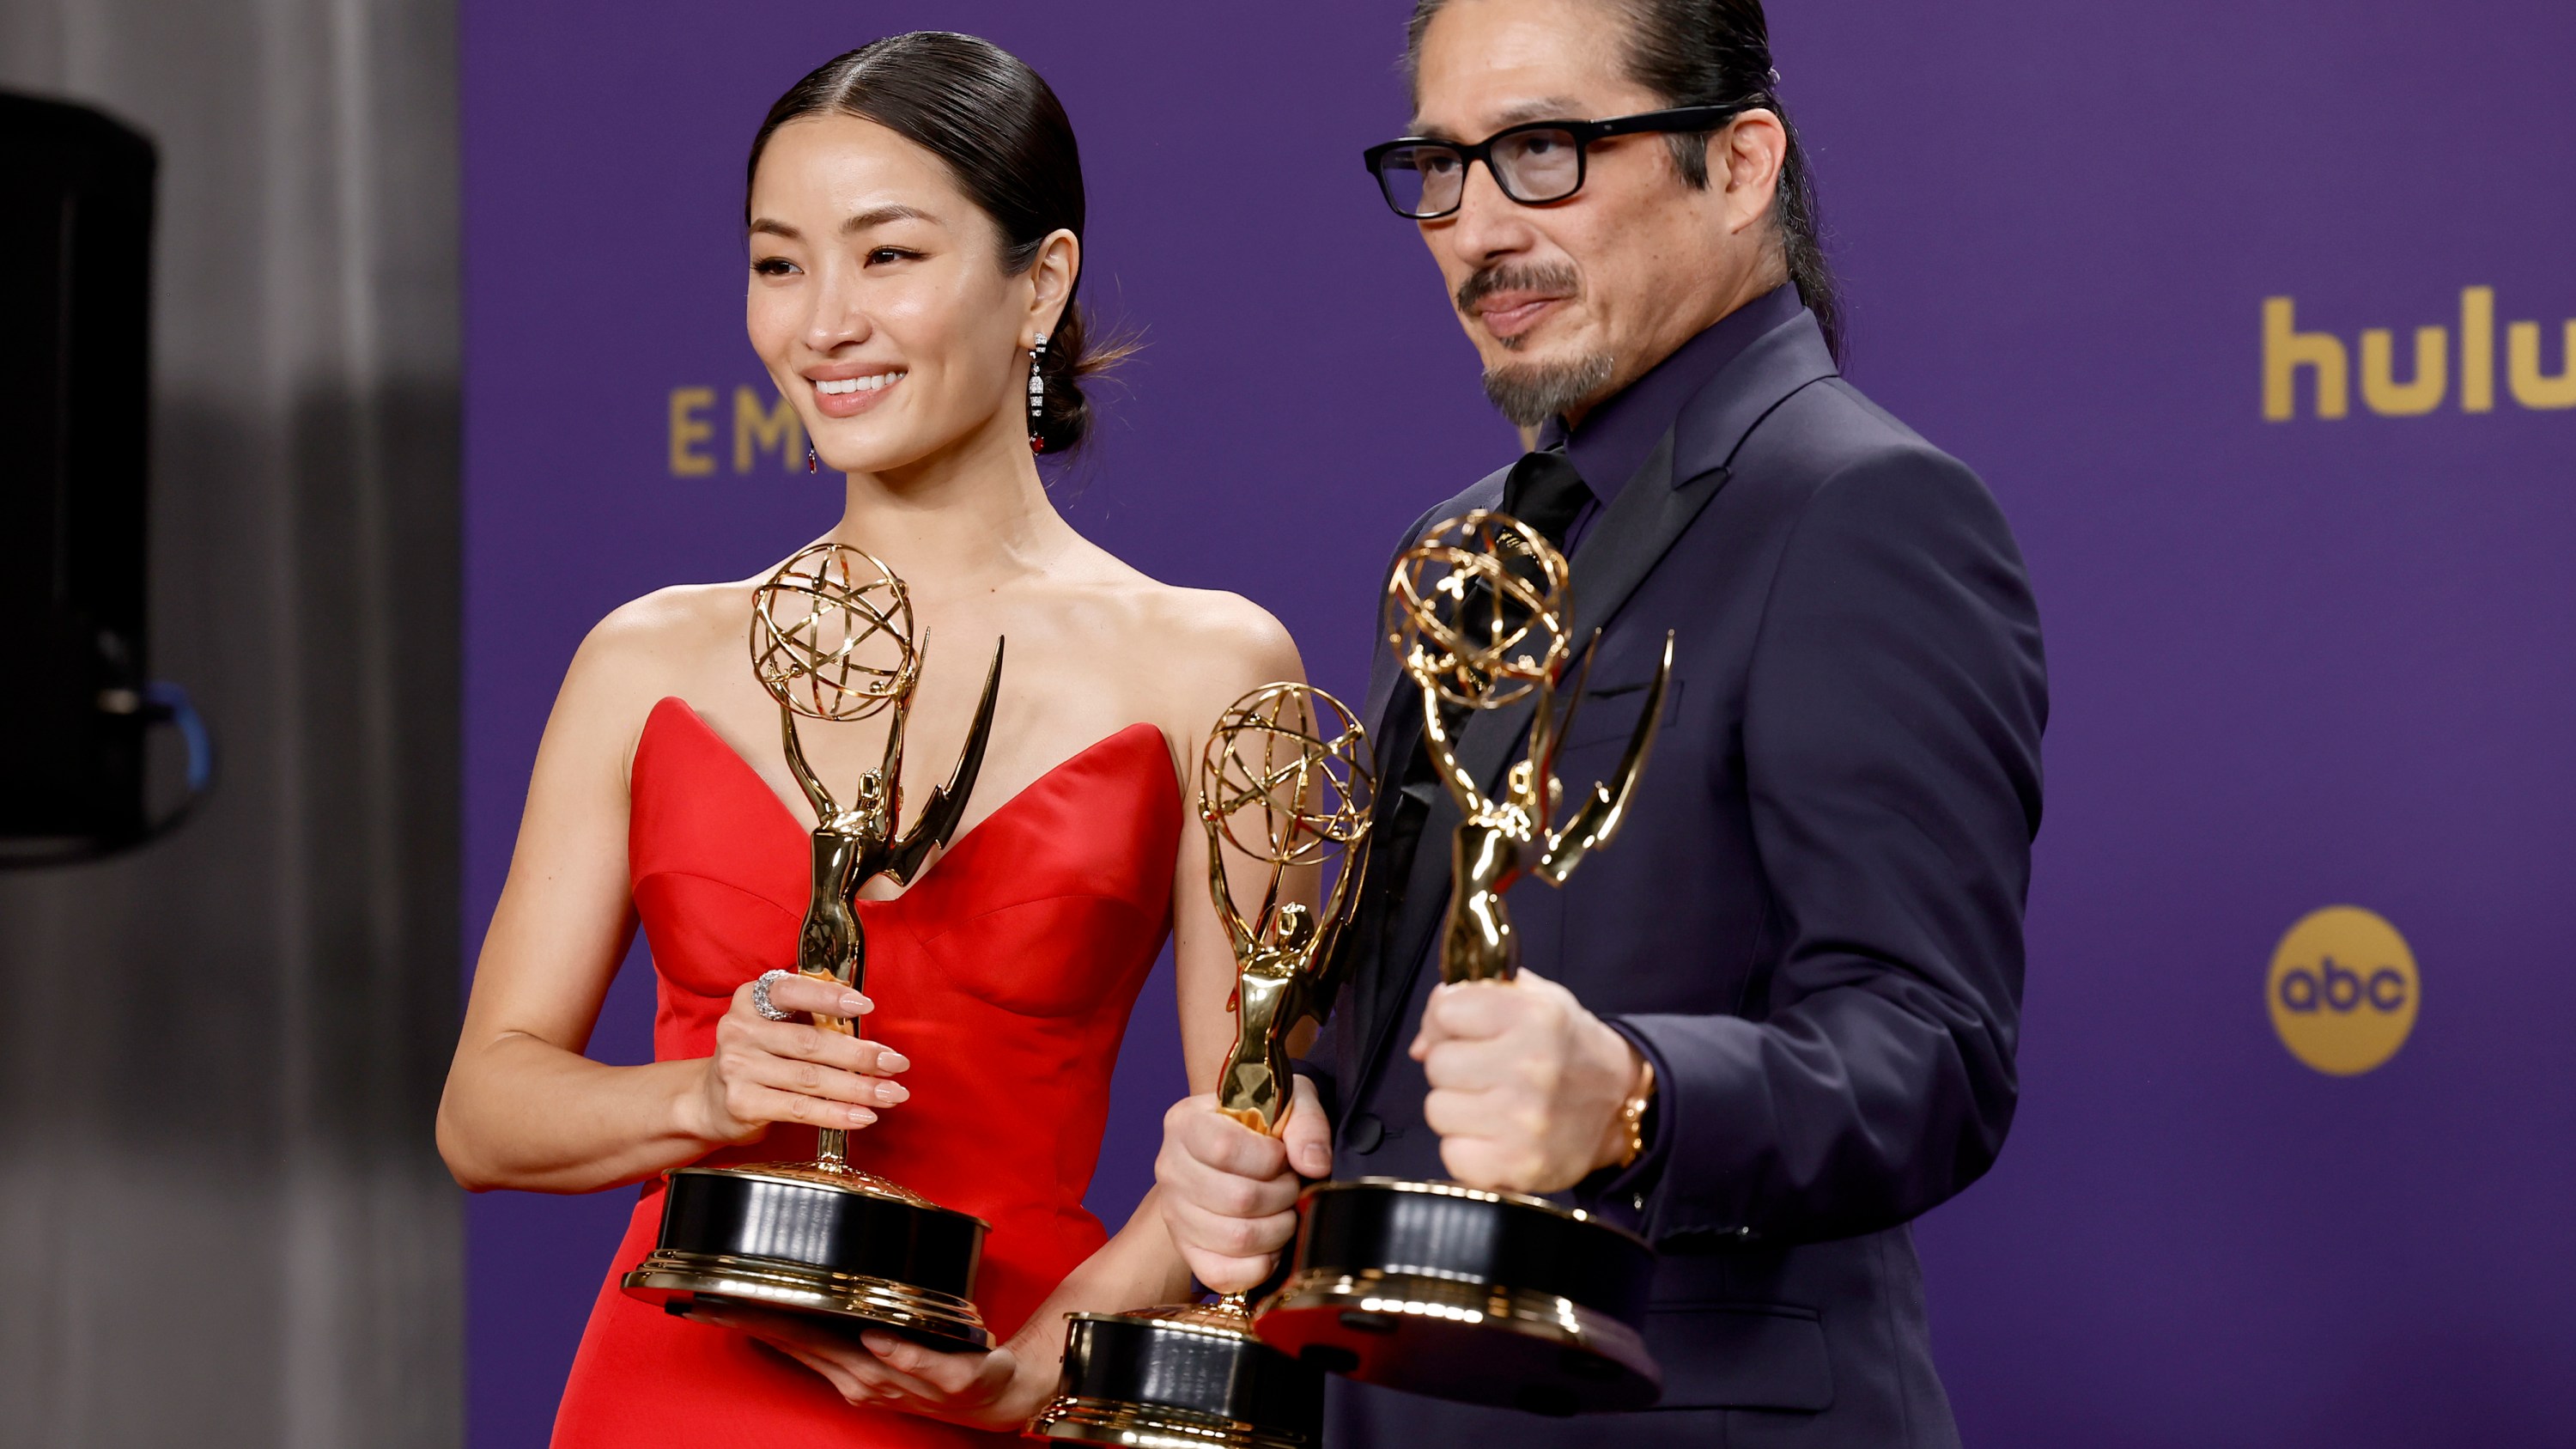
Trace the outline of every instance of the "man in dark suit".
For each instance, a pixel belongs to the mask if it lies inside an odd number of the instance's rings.
[[[1166,1221],[1204,1283],[1237,1290],[1262,1281],[1291,1235],[1299,1177],[1385,1175],[1557,1194],[1637,1229],[1661,1253],[1645,1340],[1665,1374],[1659,1406],[1618,1420],[1551,1421],[1335,1381],[1332,1430],[1342,1445],[1511,1444],[1954,1445],[1958,1437],[1932,1361],[1910,1220],[1962,1190],[1994,1161],[2012,1116],[2029,848],[2039,820],[2045,682],[2037,615],[2010,531],[1979,479],[1871,403],[1837,374],[1834,293],[1817,247],[1805,161],[1779,105],[1759,0],[1419,0],[1412,32],[1413,137],[1372,153],[1391,206],[1418,224],[1484,360],[1488,392],[1541,446],[1422,516],[1406,539],[1469,509],[1499,507],[1561,541],[1573,559],[1573,639],[1600,629],[1581,715],[1557,762],[1571,796],[1616,767],[1669,629],[1678,641],[1662,733],[1619,838],[1557,890],[1525,882],[1510,893],[1525,971],[1513,984],[1437,985],[1436,934],[1448,900],[1446,837],[1460,817],[1423,758],[1420,700],[1381,642],[1366,704],[1384,782],[1361,915],[1344,938],[1346,981],[1281,1142],[1259,1137],[1191,1100],[1172,1110],[1158,1170]],[[1528,704],[1466,721],[1460,755],[1491,792],[1527,737]]]

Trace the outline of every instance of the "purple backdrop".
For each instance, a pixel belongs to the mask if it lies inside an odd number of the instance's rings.
[[[2050,805],[2033,893],[2023,1115],[1992,1178],[1922,1224],[1939,1353],[1969,1440],[1987,1446],[2553,1443],[2576,1421],[2576,1256],[2548,1213],[2576,1190],[2564,1024],[2576,1011],[2553,887],[2570,861],[2576,690],[2560,641],[2576,597],[2573,397],[2511,367],[2514,322],[2540,322],[2539,373],[2555,373],[2576,290],[2567,255],[2576,13],[2550,1],[2101,5],[1969,0],[1928,7],[1780,0],[1773,15],[1784,88],[1815,148],[1834,254],[1853,295],[1855,380],[1990,481],[2021,534],[2044,609],[2053,668]],[[1357,688],[1383,551],[1414,511],[1511,455],[1417,241],[1376,203],[1355,155],[1401,123],[1400,2],[1210,5],[471,3],[465,37],[468,300],[468,927],[478,938],[503,875],[533,747],[565,660],[598,615],[661,583],[745,575],[828,525],[838,495],[761,449],[737,472],[734,389],[768,391],[741,333],[740,160],[764,105],[813,63],[879,33],[931,26],[983,33],[1025,56],[1061,91],[1082,135],[1093,204],[1086,300],[1146,332],[1095,456],[1058,482],[1078,527],[1160,578],[1245,591],[1286,621],[1320,683]],[[631,1193],[568,1200],[494,1194],[471,1208],[471,1424],[476,1449],[538,1444]],[[2292,921],[2335,902],[2370,907],[2404,932],[2422,969],[2422,1016],[2396,1059],[2360,1077],[2322,1076],[2285,1052],[2267,1019],[2265,971]],[[1131,1031],[1094,1207],[1115,1219],[1146,1184],[1157,1115],[1180,1081],[1166,972]],[[2318,371],[2298,372],[2295,417],[2265,420],[2263,309],[2276,296],[2349,358],[2348,416],[2317,417]],[[593,1043],[611,1061],[649,1056],[650,970],[638,952]],[[2495,288],[2492,407],[2482,411],[2461,290]],[[2443,326],[2444,389],[2408,400],[2417,328]],[[1252,563],[1238,540],[1286,536],[1296,550]],[[2398,361],[2374,369],[2364,329],[2390,329]]]

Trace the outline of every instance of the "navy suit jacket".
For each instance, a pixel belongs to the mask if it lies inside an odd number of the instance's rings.
[[[1571,800],[1617,765],[1669,629],[1677,646],[1664,726],[1621,834],[1557,890],[1527,878],[1508,895],[1526,966],[1564,985],[1652,1058],[1659,1083],[1652,1144],[1638,1165],[1575,1196],[1644,1233],[1661,1253],[1646,1338],[1666,1377],[1658,1407],[1614,1420],[1552,1421],[1334,1381],[1333,1441],[1350,1449],[1456,1443],[1933,1446],[1957,1441],[1930,1355],[1919,1267],[1906,1224],[1985,1172],[2012,1120],[2029,849],[2040,818],[2045,679],[2037,613],[2011,532],[1982,483],[1841,380],[1812,315],[1804,312],[1749,345],[1689,402],[1668,436],[1594,523],[1573,557],[1575,640],[1604,631],[1558,770]],[[1423,1110],[1425,1078],[1406,1052],[1437,969],[1426,961],[1448,899],[1446,839],[1459,813],[1438,787],[1404,880],[1381,853],[1340,951],[1340,1000],[1310,1066],[1336,1122],[1335,1176],[1445,1177]],[[1398,780],[1420,737],[1420,698],[1381,640],[1365,705],[1383,779]],[[1474,716],[1459,749],[1491,789],[1524,747],[1531,705]],[[1500,472],[1428,512],[1416,527],[1500,500]]]

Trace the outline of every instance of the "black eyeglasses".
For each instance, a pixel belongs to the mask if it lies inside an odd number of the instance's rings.
[[[1512,126],[1474,144],[1415,137],[1402,138],[1369,148],[1363,157],[1393,211],[1415,221],[1449,216],[1460,208],[1468,166],[1482,160],[1503,195],[1525,206],[1566,200],[1579,190],[1585,178],[1585,157],[1591,143],[1611,136],[1647,132],[1681,133],[1716,130],[1750,107],[1750,103],[1676,108],[1596,121],[1548,120]]]

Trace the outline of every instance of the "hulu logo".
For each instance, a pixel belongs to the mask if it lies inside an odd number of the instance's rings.
[[[2415,327],[2407,375],[2399,378],[2397,336],[2391,329],[2371,328],[2359,332],[2359,393],[2371,412],[2386,416],[2419,416],[2434,412],[2449,399],[2455,358],[2460,411],[2485,414],[2496,408],[2497,356],[2494,288],[2474,285],[2462,290],[2455,352],[2450,327]],[[2263,417],[2272,422],[2298,417],[2303,373],[2313,382],[2314,417],[2337,420],[2348,415],[2352,360],[2344,340],[2331,333],[2298,331],[2293,298],[2272,296],[2263,303]],[[2506,389],[2520,407],[2535,410],[2576,409],[2576,319],[2563,323],[2555,373],[2542,370],[2543,324],[2517,320],[2505,327],[2503,356]]]

